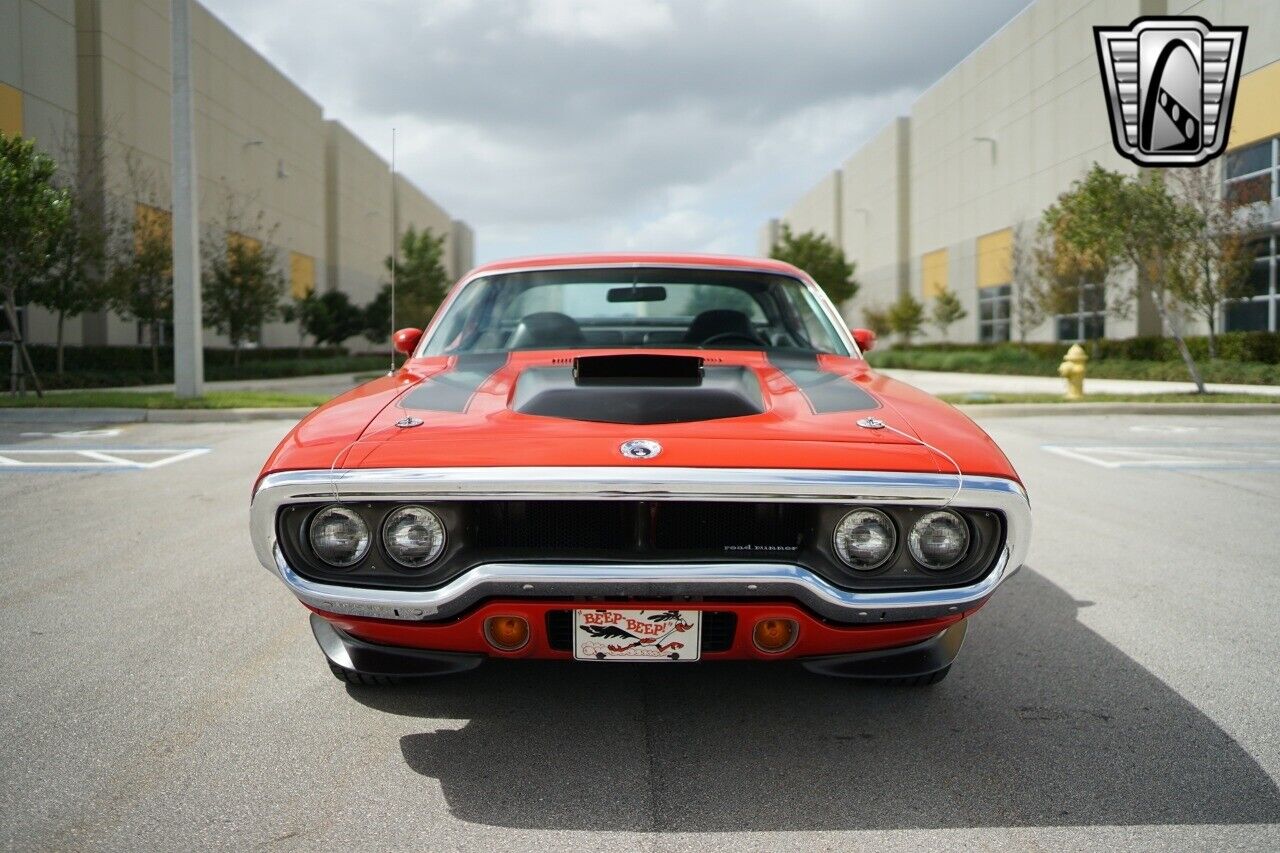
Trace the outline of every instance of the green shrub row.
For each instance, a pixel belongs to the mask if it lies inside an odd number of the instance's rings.
[[[87,371],[99,372],[132,371],[151,373],[152,351],[148,346],[103,346],[73,347],[69,346],[64,349],[65,370],[74,372]],[[241,366],[260,363],[334,358],[348,356],[347,350],[333,347],[298,348],[294,347],[243,349],[240,354]],[[50,345],[30,344],[28,348],[35,368],[41,374],[52,373],[56,365],[56,348]],[[206,348],[203,353],[206,370],[232,364],[234,352],[230,349]],[[160,347],[159,360],[162,367],[173,365],[173,351],[171,347]]]
[[[1181,361],[1173,338],[1152,336],[1123,339],[1106,339],[1087,342],[1085,346],[1094,362],[1106,359],[1123,359],[1137,361]],[[1225,332],[1217,336],[1217,358],[1226,361],[1280,364],[1280,332]],[[1069,343],[1029,343],[1003,342],[999,343],[942,343],[918,344],[908,348],[895,346],[894,351],[916,351],[927,352],[974,351],[1009,352],[1012,359],[1039,358],[1059,362]],[[1208,361],[1208,337],[1194,336],[1185,339],[1196,361]]]
[[[1064,349],[1062,345],[1035,345],[1022,350],[1014,344],[983,348],[939,347],[898,348],[869,353],[869,361],[876,367],[959,372],[1022,375],[1056,376]],[[1185,364],[1175,355],[1174,359],[1146,360],[1107,356],[1090,359],[1087,376],[1095,378],[1189,381]],[[1197,362],[1203,377],[1207,382],[1254,384],[1280,384],[1280,364],[1200,358]]]
[[[298,358],[296,348],[292,358],[284,357],[279,350],[270,357],[243,361],[237,368],[224,358],[207,359],[210,351],[206,351],[205,380],[210,381],[268,379],[342,373],[362,373],[384,371],[388,366],[388,355],[343,355],[339,351],[332,355],[315,355],[317,350],[307,350],[308,357]],[[68,356],[68,370],[61,376],[56,375],[51,364],[43,367],[33,356],[42,385],[52,389],[99,388],[163,384],[173,381],[171,354],[168,361],[162,360],[160,373],[151,372],[149,351],[144,365],[113,369],[94,367],[86,369],[74,369]]]

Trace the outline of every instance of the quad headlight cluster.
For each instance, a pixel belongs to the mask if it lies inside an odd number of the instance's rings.
[[[402,567],[413,569],[423,568],[438,559],[445,549],[446,535],[444,524],[434,512],[424,506],[410,505],[396,508],[387,514],[380,526],[381,543],[387,555]],[[312,549],[317,557],[328,565],[338,568],[348,568],[363,560],[373,545],[373,536],[368,524],[360,515],[349,508],[338,504],[332,504],[317,511],[310,520],[307,534]]]
[[[833,535],[833,550],[842,562],[856,571],[872,572],[886,565],[898,551],[899,533],[894,521],[884,512],[871,508],[856,508],[846,513],[836,525]],[[916,564],[931,571],[945,571],[958,565],[969,552],[972,539],[968,522],[957,513],[947,510],[937,510],[925,514],[911,523],[906,538],[908,552]]]

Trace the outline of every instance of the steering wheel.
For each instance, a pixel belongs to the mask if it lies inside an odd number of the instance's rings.
[[[764,342],[753,336],[741,332],[729,331],[716,334],[709,337],[702,341],[699,345],[700,348],[704,348],[716,342],[735,339],[743,341],[755,346],[763,346]]]

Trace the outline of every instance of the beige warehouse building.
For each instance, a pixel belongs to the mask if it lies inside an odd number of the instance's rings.
[[[1279,329],[1276,229],[1280,226],[1280,2],[1257,0],[1037,0],[920,96],[907,116],[895,120],[795,202],[781,219],[796,231],[816,230],[836,241],[856,264],[862,291],[845,310],[852,324],[862,323],[862,306],[885,307],[906,291],[926,301],[945,286],[958,294],[969,314],[949,331],[951,341],[1006,340],[1019,337],[1011,321],[1011,257],[1018,228],[1034,229],[1042,211],[1095,163],[1130,174],[1137,168],[1114,150],[1094,44],[1093,25],[1126,25],[1141,15],[1197,15],[1216,25],[1249,26],[1228,151],[1223,160],[1226,190],[1241,182],[1266,183],[1269,192],[1254,279],[1255,298],[1225,307],[1223,329]],[[1154,309],[1142,300],[1129,318],[1102,315],[1085,295],[1077,313],[1053,318],[1029,333],[1031,341],[1162,334]],[[762,250],[767,250],[778,225],[772,221],[762,230]]]
[[[192,30],[200,218],[212,242],[225,230],[273,243],[292,292],[341,288],[359,305],[372,299],[384,277],[384,263],[396,234],[410,227],[446,235],[446,265],[455,277],[472,265],[472,232],[400,174],[393,181],[387,163],[340,123],[326,120],[319,104],[201,6],[193,3]],[[170,89],[169,0],[0,0],[0,130],[32,137],[117,211],[131,212],[140,224],[167,222],[170,190]],[[68,324],[67,341],[72,344],[136,344],[145,342],[146,330],[123,318],[102,313]],[[37,343],[53,340],[53,317],[34,305],[28,312],[28,336]],[[296,330],[277,322],[262,330],[263,346],[295,344]],[[208,346],[221,343],[210,329],[205,331]]]

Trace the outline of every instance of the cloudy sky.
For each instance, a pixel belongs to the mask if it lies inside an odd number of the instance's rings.
[[[389,155],[390,127],[398,128],[398,168],[477,233],[477,260],[554,251],[625,249],[754,253],[757,229],[895,116],[904,113],[918,94],[1021,9],[1027,0],[444,0],[201,0],[383,156]]]

